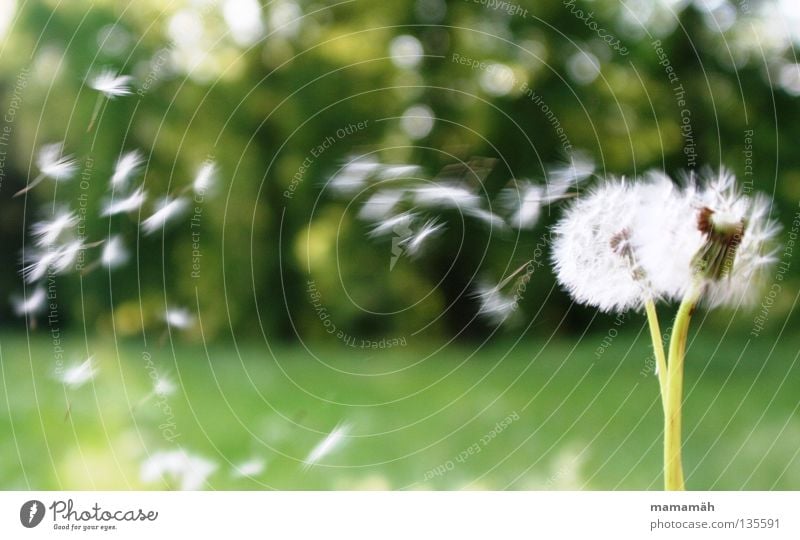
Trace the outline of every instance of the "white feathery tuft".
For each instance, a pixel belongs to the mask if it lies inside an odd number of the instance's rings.
[[[392,214],[395,208],[404,196],[404,191],[397,189],[386,189],[378,191],[370,196],[363,204],[358,214],[359,218],[369,221],[376,221],[385,219]]]
[[[138,188],[128,196],[120,200],[114,200],[113,198],[105,203],[102,211],[101,216],[105,217],[123,213],[129,213],[138,210],[142,206],[146,199],[146,194],[142,188]]]
[[[42,287],[36,287],[31,293],[26,296],[16,296],[12,297],[12,303],[14,311],[17,316],[40,313],[46,306],[46,300],[47,298],[45,289]]]
[[[438,185],[418,187],[414,191],[414,203],[421,206],[429,207],[452,208],[458,209],[475,208],[479,207],[480,203],[480,198],[469,189],[462,185],[454,183],[443,183]]]
[[[506,188],[501,191],[499,198],[500,204],[509,214],[509,223],[513,228],[525,230],[533,228],[538,222],[541,212],[541,207],[543,202],[544,190],[541,186],[532,183],[529,181],[523,180],[517,182],[517,186],[512,188]]]
[[[266,469],[266,463],[264,459],[257,457],[252,458],[233,466],[232,476],[235,478],[254,477],[259,475]]]
[[[77,161],[71,156],[63,156],[64,142],[58,142],[45,145],[41,147],[37,155],[36,164],[42,176],[57,181],[69,180],[77,170]]]
[[[132,150],[122,155],[116,163],[115,168],[110,181],[112,186],[117,189],[123,188],[131,177],[137,172],[139,168],[144,162],[144,156],[137,150]]]
[[[105,69],[89,80],[88,84],[93,89],[101,93],[110,99],[117,97],[131,94],[130,83],[133,77],[126,75],[117,75],[116,72],[110,69]]]
[[[98,371],[95,365],[94,357],[92,356],[78,364],[74,364],[65,369],[58,377],[61,383],[72,389],[76,389],[93,380],[96,376]]]
[[[209,476],[217,470],[218,466],[215,462],[200,456],[191,454],[182,449],[155,452],[143,462],[140,473],[141,482],[152,483],[159,481],[167,480],[177,484],[178,489],[185,491],[194,491],[203,488],[207,482]]]
[[[104,244],[101,256],[101,264],[109,269],[118,267],[126,263],[129,258],[129,253],[125,247],[121,235],[116,235],[109,238]]]
[[[194,318],[187,308],[168,308],[165,313],[165,321],[170,327],[180,329],[189,329],[194,323]]]
[[[166,197],[158,202],[155,212],[149,217],[142,222],[142,228],[146,234],[151,234],[164,228],[166,224],[180,215],[188,208],[188,202],[182,198],[173,198]]]
[[[388,218],[376,223],[368,235],[375,238],[393,232],[397,233],[399,231],[404,232],[403,237],[406,233],[411,234],[411,226],[419,216],[415,213],[411,212],[405,212]]]
[[[76,213],[65,208],[56,212],[51,219],[34,223],[31,228],[31,233],[35,240],[35,244],[40,247],[49,247],[56,243],[61,235],[65,232],[73,228],[78,222],[78,217]]]
[[[322,440],[313,448],[304,461],[304,468],[308,469],[319,463],[320,461],[340,447],[344,442],[351,428],[348,424],[339,424]]]
[[[404,245],[406,253],[410,255],[415,255],[419,253],[427,240],[434,237],[442,232],[444,225],[434,218],[428,220],[418,229],[402,241],[402,245]]]
[[[215,184],[216,180],[217,169],[216,164],[212,161],[205,161],[198,169],[195,175],[192,185],[192,189],[196,195],[202,195],[212,190]]]

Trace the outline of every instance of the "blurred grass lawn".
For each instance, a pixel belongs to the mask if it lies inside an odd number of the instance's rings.
[[[597,360],[595,353],[602,337],[588,337],[575,347],[568,343],[496,344],[479,348],[449,347],[440,352],[408,348],[377,352],[352,349],[315,350],[317,361],[302,347],[269,349],[264,345],[164,346],[151,354],[160,374],[169,374],[179,388],[167,401],[170,411],[157,406],[154,398],[142,400],[152,389],[140,346],[102,341],[88,343],[100,370],[95,382],[67,392],[53,377],[52,347],[43,332],[31,336],[30,349],[24,335],[2,335],[2,398],[0,402],[0,486],[4,489],[164,489],[167,484],[141,484],[138,471],[146,454],[179,446],[220,463],[208,482],[212,489],[661,489],[661,417],[655,378],[642,372],[649,349],[643,338],[621,333]],[[800,489],[800,429],[797,354],[800,338],[792,337],[773,349],[769,337],[754,341],[743,352],[744,342],[693,342],[688,359],[685,416],[685,467],[689,489]],[[321,464],[304,471],[302,461],[313,446],[341,421],[351,425],[350,437]],[[255,456],[266,459],[266,470],[254,478],[234,478],[231,466]],[[171,444],[163,438],[161,426],[173,415],[178,438]],[[520,417],[493,437],[488,436],[498,422],[515,413]],[[456,458],[472,446],[474,452],[462,460]],[[74,350],[87,350],[84,343],[72,343]]]

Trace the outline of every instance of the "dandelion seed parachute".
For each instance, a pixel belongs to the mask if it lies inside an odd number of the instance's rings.
[[[80,363],[70,366],[63,371],[58,377],[61,383],[72,389],[76,389],[82,386],[96,377],[98,371],[95,364],[94,357],[90,357]]]
[[[152,453],[143,463],[140,472],[140,480],[145,483],[151,483],[166,479],[175,482],[180,490],[189,491],[199,490],[207,484],[208,477],[216,471],[218,467],[217,463],[198,455],[191,454],[184,449],[160,451]]]
[[[146,234],[151,234],[163,228],[171,221],[183,213],[188,206],[188,202],[182,198],[171,199],[165,196],[156,206],[156,211],[149,217],[142,222],[142,228]]]
[[[16,296],[12,297],[12,303],[14,311],[17,316],[22,316],[28,314],[36,314],[44,310],[46,303],[46,292],[44,287],[37,287],[28,295],[24,297],[20,296]]]
[[[137,210],[142,206],[146,199],[146,194],[142,188],[138,188],[128,196],[119,200],[112,199],[105,202],[101,214],[102,217],[106,217],[123,213],[129,213]]]
[[[331,432],[312,449],[304,461],[306,470],[317,464],[324,458],[340,447],[344,443],[351,427],[347,424],[339,424]]]
[[[132,77],[125,75],[117,75],[116,72],[110,69],[105,69],[89,80],[88,84],[93,89],[101,93],[110,99],[120,96],[131,94],[130,84]]]
[[[59,238],[62,234],[71,229],[78,223],[78,217],[76,213],[64,208],[57,211],[51,219],[34,223],[31,229],[31,233],[38,247],[47,247],[53,245]]]
[[[110,182],[113,187],[117,189],[124,188],[128,181],[137,171],[144,161],[144,156],[137,150],[133,150],[121,155],[115,166]]]
[[[211,161],[205,161],[198,169],[195,175],[192,185],[192,189],[196,195],[203,195],[212,190],[215,184],[217,171],[216,164]]]

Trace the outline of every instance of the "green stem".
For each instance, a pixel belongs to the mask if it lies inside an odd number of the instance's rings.
[[[645,302],[645,306],[647,317],[657,368],[657,372],[663,409],[666,415],[667,377],[667,366],[666,359],[658,317],[654,301],[648,298]]]
[[[679,307],[675,320],[670,341],[669,349],[664,436],[664,474],[665,490],[685,490],[681,456],[681,411],[683,395],[683,374],[685,350],[690,322],[700,296],[701,287],[696,283],[685,295]]]

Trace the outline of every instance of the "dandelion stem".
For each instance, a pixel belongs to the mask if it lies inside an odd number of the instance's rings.
[[[666,408],[664,424],[664,474],[665,490],[676,491],[685,489],[681,455],[681,413],[683,394],[683,376],[685,351],[690,321],[700,297],[700,287],[696,283],[685,295],[677,312],[670,341],[669,350],[667,381]]]
[[[99,113],[102,105],[104,101],[104,94],[100,93],[96,102],[89,124],[87,129],[87,133],[92,131],[92,129]]]
[[[654,301],[649,297],[645,302],[645,306],[647,317],[657,368],[657,372],[663,410],[666,415],[667,410],[666,408],[667,390],[667,377],[668,373],[665,352],[663,344],[661,332]]]
[[[20,190],[13,195],[13,199],[14,198],[18,197],[26,193],[35,187],[44,180],[45,176],[44,174],[40,174],[24,188]]]

